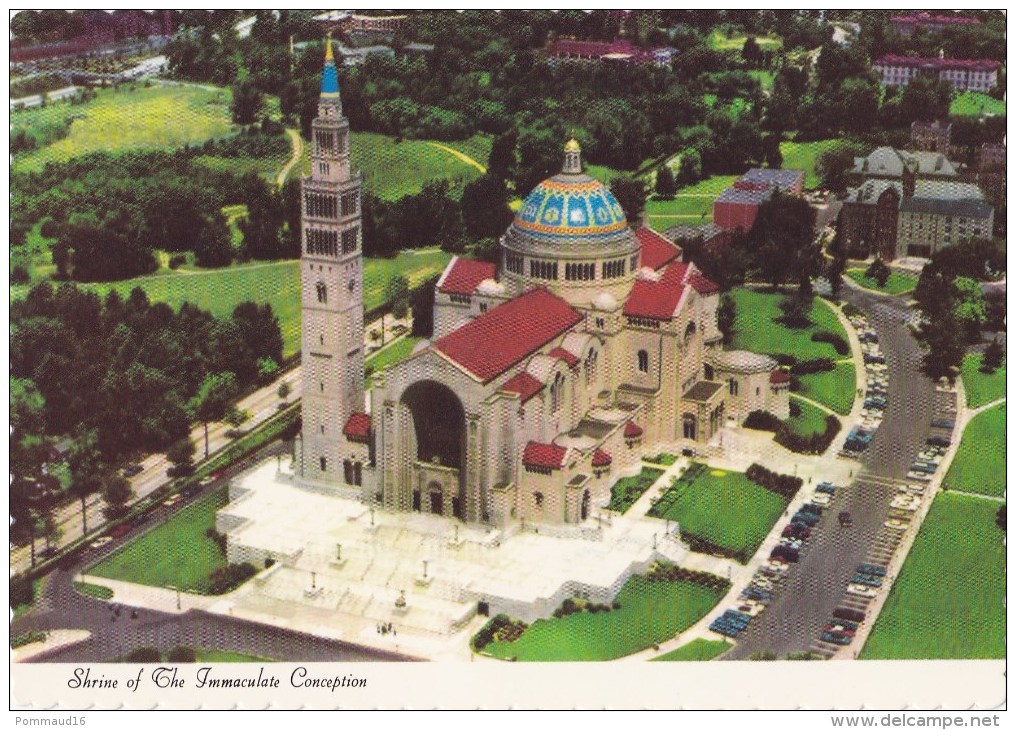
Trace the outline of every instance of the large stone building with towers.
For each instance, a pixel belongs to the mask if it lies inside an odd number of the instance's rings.
[[[584,172],[579,143],[573,139],[564,146],[562,170],[530,191],[501,241],[498,265],[454,257],[440,277],[435,296],[433,339],[419,343],[409,358],[377,373],[365,395],[360,204],[361,177],[351,169],[349,125],[342,112],[334,60],[327,49],[318,116],[313,125],[311,174],[303,180],[302,333],[303,399],[297,474],[303,484],[404,512],[419,511],[486,525],[581,523],[609,499],[611,484],[621,475],[637,472],[643,456],[665,449],[700,450],[715,438],[730,418],[763,408],[785,418],[789,409],[787,379],[771,359],[722,353],[716,319],[720,288],[682,258],[678,246],[646,227],[634,229],[608,188]]]

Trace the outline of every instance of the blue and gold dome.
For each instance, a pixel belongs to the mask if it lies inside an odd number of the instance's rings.
[[[606,237],[612,237],[627,229],[627,223],[623,210],[617,200],[603,183],[583,173],[581,167],[579,144],[573,139],[565,145],[565,164],[562,172],[540,183],[524,200],[512,224],[514,231],[539,239],[549,240],[566,238],[575,243],[582,239],[598,242]]]

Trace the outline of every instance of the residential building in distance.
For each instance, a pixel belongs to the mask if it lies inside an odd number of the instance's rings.
[[[552,41],[545,50],[549,62],[595,62],[612,61],[626,63],[650,64],[660,66],[668,66],[677,52],[677,48],[667,47],[645,48],[637,46],[626,38],[620,37],[612,41],[589,41],[569,39],[560,39]]]
[[[873,62],[873,69],[881,75],[881,86],[905,86],[913,79],[919,76],[930,76],[947,81],[955,88],[962,91],[972,91],[987,92],[996,85],[999,66],[998,62],[988,59],[959,59],[936,57],[922,57],[887,55]]]
[[[952,123],[945,121],[926,122],[922,121],[914,121],[911,126],[911,139],[913,147],[916,151],[936,152],[944,154],[948,154],[951,142]]]
[[[1006,148],[1004,144],[992,143],[983,143],[979,152],[978,161],[979,171],[984,172],[995,171],[1000,170],[1004,171],[1006,164]]]
[[[988,237],[992,234],[994,209],[986,200],[981,188],[970,182],[961,182],[954,165],[941,154],[929,152],[910,153],[883,146],[864,158],[856,158],[853,173],[858,185],[848,190],[839,219],[839,232],[851,256],[863,258],[873,254],[887,261],[902,257],[928,257],[936,251],[972,237]]]
[[[757,215],[759,207],[772,196],[774,190],[778,189],[785,194],[798,196],[802,194],[805,175],[804,170],[752,168],[736,181],[715,200],[713,206],[713,222],[722,229],[729,230],[741,229],[747,231],[751,229]]]
[[[904,15],[891,17],[890,22],[896,32],[905,37],[910,37],[919,29],[929,32],[938,32],[946,28],[962,26],[978,26],[982,22],[975,18],[957,15],[933,15],[927,12],[920,12]]]

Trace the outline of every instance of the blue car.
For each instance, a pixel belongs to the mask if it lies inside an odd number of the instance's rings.
[[[823,510],[821,506],[813,503],[806,503],[800,507],[800,511],[801,511],[821,516]]]
[[[821,635],[821,640],[826,642],[844,646],[849,645],[853,639],[851,637],[839,632],[823,632]]]
[[[805,522],[809,527],[813,527],[820,521],[820,517],[814,513],[802,511],[798,511],[794,516],[794,519]]]
[[[852,583],[874,587],[882,587],[882,578],[876,576],[860,573],[856,573],[851,580]]]
[[[816,487],[816,491],[819,492],[825,493],[830,495],[834,495],[836,490],[835,486],[828,482],[822,482]]]
[[[857,572],[870,575],[881,576],[887,576],[887,571],[885,567],[873,564],[865,563],[860,563],[857,568]]]

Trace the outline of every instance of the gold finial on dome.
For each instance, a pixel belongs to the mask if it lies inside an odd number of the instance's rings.
[[[561,172],[567,174],[582,174],[581,151],[581,147],[577,140],[573,135],[566,143],[564,147],[564,164]]]

